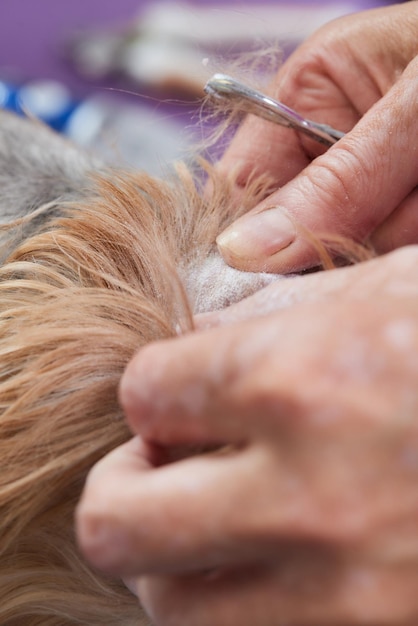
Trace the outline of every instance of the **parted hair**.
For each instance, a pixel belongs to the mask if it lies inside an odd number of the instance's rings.
[[[19,119],[5,113],[0,113],[0,373],[0,626],[121,626],[149,624],[136,599],[121,583],[92,570],[78,553],[74,533],[74,511],[89,469],[100,458],[130,437],[116,396],[121,373],[135,351],[147,343],[191,328],[193,305],[184,292],[182,276],[186,268],[211,252],[216,236],[236,214],[229,183],[219,180],[209,166],[203,165],[198,172],[182,165],[164,181],[133,171],[109,170],[39,124]],[[257,183],[240,201],[243,212],[264,190]],[[211,197],[200,189],[207,177],[211,179]]]

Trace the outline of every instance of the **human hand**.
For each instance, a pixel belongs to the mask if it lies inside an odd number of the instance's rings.
[[[133,359],[124,376],[119,394],[135,439],[105,457],[91,472],[76,516],[81,547],[94,565],[127,578],[157,626],[280,626],[415,626],[418,621],[418,420],[418,289],[416,281],[417,249],[408,248],[358,266],[325,272],[312,290],[312,276],[292,278],[269,286],[286,295],[290,307],[252,319],[251,306],[239,313],[241,321],[146,347]],[[188,444],[203,446],[227,444],[222,450],[164,464],[164,449]],[[233,321],[234,311],[229,318],[205,319],[204,325]],[[299,304],[292,302],[291,282],[302,294]]]
[[[248,214],[240,218],[218,238],[219,249],[227,262],[240,269],[271,271],[286,273],[315,265],[318,261],[316,251],[305,234],[309,232],[319,236],[339,235],[361,242],[369,239],[380,253],[405,245],[418,242],[418,124],[418,1],[413,1],[353,15],[334,21],[322,28],[296,51],[281,68],[271,88],[272,95],[312,120],[326,123],[348,134],[323,155],[319,145],[301,135],[251,116],[246,119],[218,166],[222,172],[238,171],[238,184],[244,184],[252,174],[269,174],[278,189]]]

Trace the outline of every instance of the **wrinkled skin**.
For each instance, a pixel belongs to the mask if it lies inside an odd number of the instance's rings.
[[[93,565],[124,578],[158,626],[417,626],[418,618],[418,326],[417,247],[411,246],[356,266],[281,280],[228,310],[196,319],[196,333],[144,347],[129,364],[121,382],[120,399],[134,438],[104,458],[90,473],[76,516],[79,545]],[[317,263],[315,253],[303,235],[303,228],[318,234],[334,232],[358,240],[371,238],[380,252],[418,241],[417,172],[417,41],[418,5],[417,1],[343,19],[325,27],[298,50],[280,71],[271,92],[306,116],[348,132],[347,136],[322,156],[312,142],[255,118],[247,119],[219,167],[227,171],[239,164],[242,183],[254,169],[274,175],[279,190],[254,210],[257,221],[264,209],[281,206],[299,228],[287,241],[278,227],[277,213],[270,211],[267,240],[242,218],[230,229],[229,249],[219,240],[224,257],[237,267],[285,272]],[[221,449],[173,461],[167,451],[191,445],[193,449]]]
[[[412,626],[418,624],[418,289],[416,279],[418,248],[411,247],[356,266],[282,280],[221,314],[205,315],[198,320],[201,331],[143,348],[129,365],[121,383],[120,398],[135,438],[106,457],[92,470],[76,516],[80,546],[94,565],[126,579],[158,626],[380,626]],[[164,450],[179,445],[225,444],[223,450],[165,464]]]
[[[252,173],[270,174],[278,189],[245,217],[240,218],[217,241],[226,262],[241,269],[262,270],[286,273],[313,265],[317,262],[316,252],[304,235],[306,230],[319,236],[337,234],[363,242],[370,239],[378,252],[385,252],[407,244],[418,243],[418,97],[418,2],[414,1],[345,17],[324,26],[295,52],[280,69],[270,89],[270,93],[308,118],[329,124],[348,134],[324,154],[322,146],[288,130],[249,115],[218,166],[225,172],[238,171],[242,185]]]

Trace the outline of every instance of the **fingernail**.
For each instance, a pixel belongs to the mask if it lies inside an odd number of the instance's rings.
[[[217,243],[220,249],[235,257],[242,257],[250,259],[259,259],[265,257],[269,257],[290,245],[295,240],[296,230],[290,219],[281,211],[276,208],[266,210],[257,214],[240,218],[217,237]]]

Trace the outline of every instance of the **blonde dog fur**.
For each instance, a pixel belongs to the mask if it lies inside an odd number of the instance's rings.
[[[110,170],[37,123],[26,121],[3,112],[0,116],[0,212],[1,216],[0,327],[0,626],[136,626],[149,623],[134,597],[122,583],[90,570],[77,549],[72,518],[86,475],[95,462],[130,436],[117,400],[118,381],[130,357],[145,343],[191,329],[195,287],[199,278],[194,269],[214,252],[214,239],[238,211],[231,198],[231,184],[218,179],[212,169],[204,165],[198,174],[181,165],[168,181],[155,180],[143,173]],[[246,191],[243,212],[264,193],[264,186],[256,183]],[[209,175],[213,192],[208,200],[199,187]],[[246,282],[240,297],[262,284]]]

